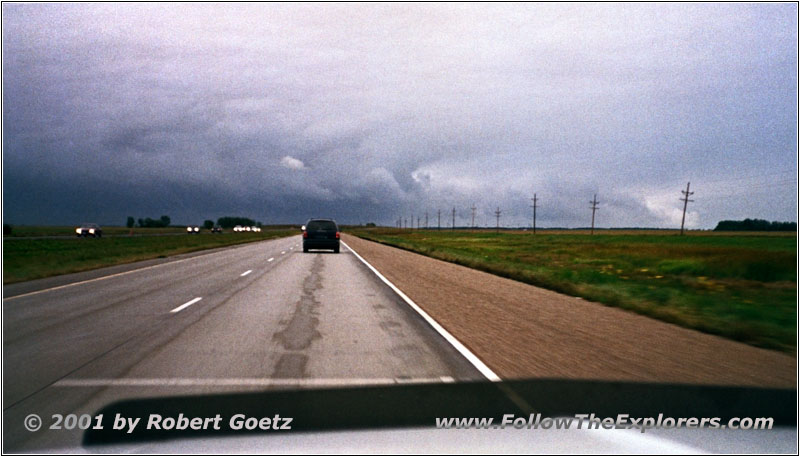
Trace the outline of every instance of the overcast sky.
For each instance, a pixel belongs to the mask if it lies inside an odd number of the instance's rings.
[[[86,221],[122,226],[127,216],[156,218],[165,213],[177,224],[194,224],[224,216],[246,216],[266,223],[300,223],[311,217],[332,217],[343,223],[395,224],[399,217],[428,216],[430,225],[456,207],[458,224],[469,224],[470,206],[477,206],[477,225],[495,225],[494,210],[500,206],[503,225],[530,225],[532,194],[538,196],[537,226],[584,227],[591,223],[590,199],[597,193],[599,227],[679,227],[682,208],[681,192],[690,180],[694,202],[689,204],[687,226],[712,229],[721,219],[797,220],[798,4],[296,4],[3,4],[2,8],[3,118],[3,222],[15,224],[74,224]]]

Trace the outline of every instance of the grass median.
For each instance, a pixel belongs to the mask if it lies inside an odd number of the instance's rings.
[[[3,239],[3,284],[12,283],[109,266],[197,251],[294,235],[299,234],[297,230],[280,229],[276,230],[265,229],[260,233],[187,234],[183,233],[161,236],[147,236],[59,239]]]
[[[373,229],[350,231],[354,235],[571,295],[626,309],[686,327],[723,336],[757,346],[792,352],[796,351],[796,234],[700,234],[696,232],[688,236],[677,236],[669,232],[606,231],[593,235],[563,231],[551,231],[534,235],[528,232],[448,231]]]

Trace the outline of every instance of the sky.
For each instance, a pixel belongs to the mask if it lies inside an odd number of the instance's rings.
[[[475,205],[477,226],[495,226],[498,207],[502,226],[530,226],[532,196],[537,196],[537,227],[587,227],[591,222],[591,200],[598,195],[597,227],[679,227],[683,210],[682,191],[691,182],[686,224],[690,228],[713,228],[719,220],[753,218],[797,222],[798,10],[797,3],[443,4],[232,4],[140,3],[2,4],[2,129],[3,222],[17,225],[124,224],[127,218],[170,216],[173,224],[196,224],[226,216],[246,216],[266,224],[301,223],[312,217],[332,217],[341,223],[395,225],[399,219],[429,218],[429,225],[449,224],[454,207],[458,226],[471,224],[471,207]]]

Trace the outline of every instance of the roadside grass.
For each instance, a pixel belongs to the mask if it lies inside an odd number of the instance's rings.
[[[12,233],[4,238],[28,237],[61,236],[66,236],[77,237],[75,232],[76,226],[38,226],[12,225]],[[140,227],[131,228],[120,226],[108,226],[102,225],[103,235],[122,236],[126,236],[130,235],[139,236],[171,234],[186,234],[186,226],[173,226],[157,228],[153,227],[142,228]],[[274,226],[263,226],[262,231],[293,229],[298,231],[299,227],[285,225],[278,225]],[[201,233],[208,233],[208,231],[201,228]],[[232,232],[229,228],[225,233]]]
[[[77,238],[75,232],[76,226],[18,226],[14,225],[12,228],[12,233],[4,238],[27,237],[58,236],[72,236]],[[186,228],[178,226],[158,228],[130,228],[118,226],[101,226],[103,231],[103,235],[129,235],[133,229],[133,234],[138,235],[166,234],[171,233],[175,234],[182,233],[186,233]]]
[[[796,232],[763,236],[759,234],[696,232],[680,237],[670,232],[652,231],[604,231],[591,235],[569,231],[526,232],[452,231],[380,229],[359,229],[350,231],[354,235],[571,295],[626,309],[682,326],[727,337],[753,345],[793,353],[796,349]]]
[[[265,229],[258,233],[235,233],[137,237],[53,239],[6,239],[3,243],[3,284],[7,284],[137,261],[163,257],[201,250],[265,240],[299,234],[297,230],[276,229],[272,230]]]

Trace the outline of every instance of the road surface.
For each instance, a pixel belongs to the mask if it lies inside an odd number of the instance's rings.
[[[329,386],[387,384],[413,382],[447,382],[484,379],[480,373],[345,246],[340,254],[321,252],[302,253],[300,237],[290,237],[235,247],[6,298],[3,302],[4,452],[79,446],[81,433],[47,430],[53,414],[92,414],[115,400],[171,395]],[[22,424],[30,413],[43,417],[44,428],[30,433]]]

